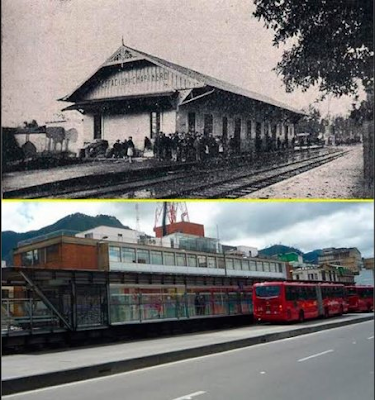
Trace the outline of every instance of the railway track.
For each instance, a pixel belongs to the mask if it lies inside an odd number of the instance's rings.
[[[249,172],[249,165],[225,166],[207,166],[200,170],[175,171],[168,174],[131,181],[120,182],[116,184],[104,185],[97,187],[65,189],[64,193],[44,193],[43,198],[68,198],[73,199],[96,198],[155,198],[159,199],[182,198],[226,198],[231,199],[243,197],[250,193],[331,161],[343,155],[348,151],[329,151],[319,149],[308,153],[296,153],[290,159],[280,158],[276,164],[261,166],[262,162],[254,163]]]
[[[323,155],[319,154],[307,159],[294,161],[258,170],[249,171],[244,168],[237,172],[232,171],[224,173],[224,176],[220,173],[214,177],[212,172],[206,171],[202,173],[185,176],[182,180],[180,176],[176,181],[163,182],[159,182],[155,185],[148,185],[129,192],[122,192],[119,197],[126,198],[145,198],[149,197],[163,199],[181,198],[202,199],[215,199],[219,198],[234,199],[243,197],[251,193],[281,181],[287,179],[334,160],[345,155],[348,151],[341,151]],[[112,192],[108,197],[114,197]]]
[[[271,170],[258,175],[253,174],[237,179],[219,182],[214,183],[208,187],[202,187],[185,195],[182,196],[185,198],[200,198],[215,199],[219,198],[224,199],[235,199],[243,197],[269,186],[290,178],[339,158],[346,154],[348,152],[340,152],[340,153],[328,156],[321,156],[316,159],[303,162],[293,163],[295,164],[287,166],[276,172]]]

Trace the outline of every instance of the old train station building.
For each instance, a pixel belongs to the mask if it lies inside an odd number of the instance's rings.
[[[225,142],[233,138],[238,144],[238,150],[244,152],[262,150],[269,140],[290,145],[294,134],[294,125],[303,114],[301,111],[265,96],[233,85],[123,45],[73,92],[59,100],[74,103],[63,110],[77,110],[84,114],[83,142],[87,144],[99,139],[107,140],[110,146],[118,139],[122,141],[131,135],[137,149],[142,150],[146,136],[153,142],[160,132],[167,134],[178,132],[184,133],[192,132],[219,137]]]

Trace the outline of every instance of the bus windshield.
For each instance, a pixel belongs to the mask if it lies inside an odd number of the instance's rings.
[[[276,297],[280,295],[280,286],[259,286],[261,287],[256,287],[256,296],[259,297]]]

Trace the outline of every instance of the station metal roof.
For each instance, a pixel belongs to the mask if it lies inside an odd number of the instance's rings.
[[[122,45],[86,80],[79,85],[74,91],[60,99],[62,101],[75,102],[74,98],[82,88],[84,86],[104,69],[111,66],[119,64],[124,64],[128,62],[134,62],[142,60],[146,60],[161,67],[171,70],[189,77],[197,81],[202,84],[202,87],[207,86],[215,88],[261,102],[296,113],[296,114],[305,115],[303,111],[290,106],[286,104],[259,93],[245,89],[202,73],[193,70],[138,50]],[[128,58],[124,55],[130,54]]]

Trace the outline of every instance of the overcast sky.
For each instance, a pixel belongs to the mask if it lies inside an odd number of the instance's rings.
[[[303,94],[299,91],[287,95],[281,81],[272,70],[281,56],[283,47],[278,49],[272,46],[273,33],[265,28],[263,22],[255,19],[252,15],[254,8],[252,0],[68,0],[2,0],[2,126],[13,126],[27,120],[36,119],[42,125],[67,105],[55,100],[71,92],[101,65],[121,44],[121,37],[127,45],[274,98],[299,108],[305,108],[319,96],[315,89]],[[346,114],[353,100],[347,97],[331,101],[331,114]],[[323,115],[328,111],[328,101],[319,105]]]
[[[244,202],[193,202],[187,202],[190,221],[205,225],[206,237],[217,237],[217,232],[223,244],[246,245],[261,248],[280,243],[296,247],[305,252],[324,247],[358,247],[364,257],[370,257],[374,255],[373,239],[374,235],[374,203],[364,202]],[[66,202],[16,201],[4,201],[2,207],[2,231],[9,230],[20,232],[38,229],[51,224],[63,217],[76,212],[94,216],[100,214],[115,216],[125,225],[135,229],[136,223],[135,202],[71,201]],[[154,218],[157,202],[139,202],[140,229],[153,236]]]

